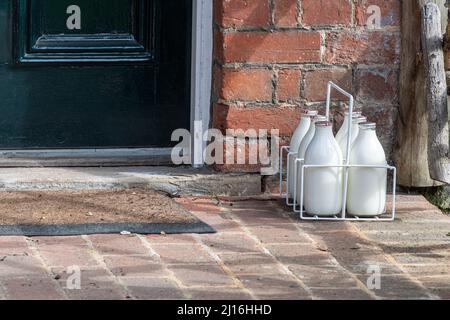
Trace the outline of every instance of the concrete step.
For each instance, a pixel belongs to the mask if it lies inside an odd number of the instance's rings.
[[[208,168],[196,169],[189,167],[182,167],[143,166],[139,167],[93,167],[41,168],[0,168],[0,191],[17,190],[37,190],[42,189],[49,190],[72,189],[105,189],[139,187],[145,187],[166,192],[173,195],[197,196],[201,195],[234,196],[249,196],[261,194],[261,176],[257,174],[226,174],[218,173]]]

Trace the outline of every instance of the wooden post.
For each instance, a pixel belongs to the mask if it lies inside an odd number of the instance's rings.
[[[426,98],[426,81],[425,68],[421,44],[421,9],[427,2],[434,2],[446,13],[445,0],[404,0],[402,4],[402,19],[401,44],[402,48],[401,57],[400,92],[400,101],[397,138],[397,143],[394,156],[396,165],[398,169],[398,181],[400,185],[407,187],[427,187],[441,185],[438,181],[433,180],[430,175],[428,160],[428,112]]]
[[[443,46],[443,37],[441,29],[441,14],[439,8],[433,3],[428,3],[423,7],[422,14],[422,43],[427,81],[427,108],[429,113],[428,118],[429,127],[428,134],[428,159],[430,175],[435,180],[450,184],[450,177],[449,124],[447,98],[447,88]]]

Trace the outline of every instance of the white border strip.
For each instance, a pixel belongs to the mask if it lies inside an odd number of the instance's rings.
[[[192,39],[191,99],[191,131],[193,139],[192,144],[192,163],[194,167],[203,167],[203,152],[206,146],[206,142],[203,142],[202,136],[204,131],[209,128],[210,121],[211,103],[212,70],[213,42],[213,1],[209,0],[193,0]]]

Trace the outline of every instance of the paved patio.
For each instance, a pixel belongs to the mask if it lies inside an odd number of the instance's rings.
[[[281,201],[246,200],[229,202],[200,198],[183,198],[178,201],[218,230],[218,234],[204,235],[102,235],[71,237],[0,237],[0,299],[398,299],[450,299],[450,217],[444,215],[419,195],[405,195],[398,198],[399,219],[394,223],[315,223],[301,222],[286,210]],[[77,287],[77,267],[80,271],[81,284]],[[374,277],[379,270],[381,278]]]

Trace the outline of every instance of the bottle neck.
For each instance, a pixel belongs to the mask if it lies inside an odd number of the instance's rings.
[[[300,127],[302,125],[310,125],[311,123],[311,117],[307,116],[302,116],[300,123]]]
[[[315,131],[316,129],[316,135],[323,137],[325,137],[329,136],[333,137],[333,133],[332,128],[331,126],[316,126]]]
[[[372,139],[378,139],[376,134],[376,130],[372,129],[360,129],[359,131],[359,135],[361,138]]]

